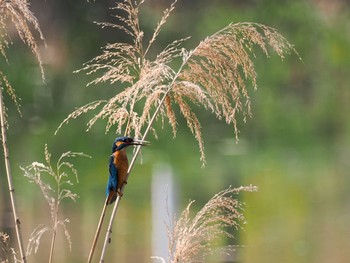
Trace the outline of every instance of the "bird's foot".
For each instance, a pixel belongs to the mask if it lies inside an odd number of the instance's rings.
[[[123,194],[120,189],[117,189],[117,193],[121,198],[123,195]]]

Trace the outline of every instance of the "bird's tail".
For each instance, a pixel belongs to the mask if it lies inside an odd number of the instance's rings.
[[[106,205],[108,205],[114,202],[117,198],[117,192],[115,191],[110,191],[108,196],[107,198]]]

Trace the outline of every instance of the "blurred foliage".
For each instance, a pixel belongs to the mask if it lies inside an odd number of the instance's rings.
[[[207,156],[207,166],[202,170],[196,143],[180,119],[178,137],[174,141],[168,126],[158,133],[159,139],[151,138],[152,146],[143,150],[143,163],[133,170],[120,209],[115,229],[116,252],[122,262],[148,262],[151,255],[150,182],[154,164],[165,162],[172,164],[178,187],[179,210],[183,208],[189,199],[196,199],[198,208],[215,193],[231,185],[235,186],[252,184],[259,187],[259,192],[246,194],[245,199],[248,224],[238,243],[248,245],[240,251],[239,262],[350,262],[350,253],[347,247],[350,241],[349,226],[350,218],[349,201],[350,139],[349,91],[350,37],[350,6],[347,1],[335,0],[263,0],[259,1],[221,0],[182,0],[160,36],[160,50],[168,41],[191,35],[188,48],[231,22],[250,21],[266,24],[276,28],[294,45],[301,57],[291,56],[282,61],[274,55],[267,59],[257,54],[258,89],[252,96],[253,119],[240,123],[240,141],[235,144],[233,128],[219,122],[208,112],[198,110],[200,119],[204,120],[203,132]],[[114,94],[119,87],[103,86],[84,88],[91,77],[72,73],[88,60],[100,52],[100,47],[110,40],[126,41],[121,32],[98,28],[92,21],[111,21],[109,9],[114,1],[34,1],[31,6],[40,23],[47,45],[42,50],[47,82],[42,84],[40,74],[31,55],[14,36],[8,55],[9,63],[1,61],[1,66],[21,98],[23,117],[19,116],[10,98],[6,98],[10,125],[8,137],[15,182],[26,235],[44,218],[45,203],[32,185],[28,185],[19,168],[36,160],[42,162],[45,143],[49,144],[54,158],[67,150],[81,151],[92,156],[91,160],[77,160],[75,164],[80,176],[77,192],[80,197],[76,204],[67,204],[73,245],[73,253],[61,256],[75,262],[85,261],[102,205],[107,177],[107,163],[112,141],[117,136],[111,132],[105,135],[103,123],[96,125],[90,132],[85,132],[88,116],[69,122],[55,137],[54,131],[62,120],[77,107],[94,99],[107,98]],[[148,0],[142,13],[145,33],[152,30],[169,1]],[[62,241],[61,251],[69,251]],[[5,167],[0,163],[1,175]],[[0,184],[4,184],[2,175]]]

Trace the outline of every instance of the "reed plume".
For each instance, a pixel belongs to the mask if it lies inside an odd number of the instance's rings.
[[[44,42],[44,38],[40,28],[39,23],[37,19],[30,9],[30,3],[26,0],[0,0],[0,52],[6,61],[8,61],[7,54],[7,50],[12,43],[11,37],[9,36],[8,29],[14,26],[19,36],[23,43],[27,45],[35,57],[38,63],[43,81],[45,79],[41,56],[37,42],[38,38]]]
[[[140,137],[144,134],[143,130],[151,121],[158,106],[157,119],[166,120],[171,125],[174,137],[176,137],[178,112],[185,118],[188,126],[198,143],[202,162],[205,162],[204,144],[201,129],[201,123],[194,110],[194,105],[212,112],[219,120],[223,120],[228,124],[233,126],[236,139],[238,135],[237,121],[239,112],[243,115],[243,119],[251,115],[249,88],[253,90],[257,87],[257,74],[253,63],[256,47],[260,48],[265,55],[269,57],[269,46],[283,59],[285,55],[291,52],[296,52],[292,45],[272,27],[255,23],[242,23],[230,24],[201,42],[192,50],[187,50],[182,47],[187,38],[174,41],[164,48],[153,60],[149,58],[148,54],[168,17],[174,9],[176,0],[165,11],[148,42],[144,41],[144,32],[140,29],[139,8],[145,1],[136,2],[129,0],[125,0],[112,8],[124,12],[125,16],[114,15],[119,23],[97,23],[103,27],[111,27],[121,30],[131,38],[130,43],[111,43],[102,48],[102,53],[86,63],[84,67],[76,72],[84,71],[89,75],[100,75],[87,84],[88,86],[103,83],[109,83],[116,87],[116,94],[107,100],[99,100],[91,102],[75,110],[63,121],[59,127],[87,112],[92,110],[96,112],[94,116],[87,124],[87,131],[100,119],[106,119],[106,133],[113,127],[119,135],[123,133]],[[173,62],[178,60],[182,61],[180,68],[172,68]],[[142,110],[137,111],[136,104],[141,105]]]
[[[66,160],[69,158],[73,158],[78,156],[91,157],[82,153],[68,151],[62,154],[58,160],[56,165],[51,165],[51,154],[49,153],[47,145],[45,145],[45,163],[34,162],[26,167],[25,168],[21,167],[25,177],[29,178],[29,182],[36,184],[40,189],[49,206],[52,222],[52,226],[46,226],[42,225],[35,228],[32,232],[27,249],[27,255],[31,254],[34,249],[35,254],[39,247],[41,237],[48,231],[52,232],[51,244],[49,258],[48,262],[52,262],[55,244],[58,228],[62,228],[70,249],[72,244],[69,232],[66,225],[69,221],[69,218],[61,219],[59,218],[60,212],[60,206],[63,200],[68,199],[75,202],[78,197],[79,196],[70,189],[74,184],[74,179],[78,184],[78,173],[73,164]],[[49,181],[50,177],[54,181],[54,185],[50,185]]]
[[[164,262],[172,263],[187,262],[204,262],[207,257],[214,254],[219,250],[223,251],[233,249],[229,247],[223,248],[215,248],[215,243],[223,237],[234,238],[233,230],[241,228],[245,222],[243,211],[244,204],[233,196],[243,192],[249,192],[258,191],[255,186],[244,186],[237,188],[230,187],[216,194],[196,213],[194,217],[191,217],[191,209],[194,201],[191,201],[183,211],[178,219],[172,225],[168,225],[168,238],[169,258],[165,259],[160,257],[154,257]]]

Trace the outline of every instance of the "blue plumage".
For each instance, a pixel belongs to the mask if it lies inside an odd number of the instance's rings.
[[[116,192],[118,188],[118,172],[117,168],[114,164],[114,157],[115,156],[111,155],[109,161],[109,176],[107,185],[106,190],[106,196],[108,196],[113,192],[117,193]],[[108,201],[111,203],[115,201],[116,199],[116,195],[115,195]]]
[[[126,181],[127,177],[128,165],[128,161],[127,156],[125,150],[126,147],[132,145],[138,145],[142,146],[150,144],[148,142],[134,139],[129,137],[119,137],[113,142],[112,149],[112,154],[109,159],[109,177],[106,189],[107,201],[107,205],[113,203],[116,199],[118,195],[122,197],[122,189],[123,185],[127,183]]]

